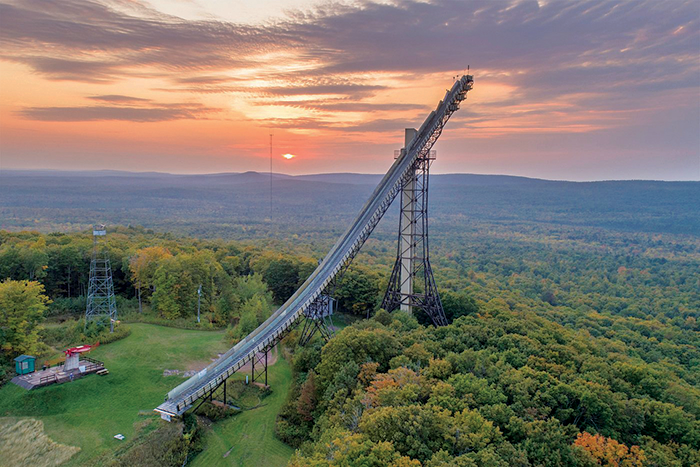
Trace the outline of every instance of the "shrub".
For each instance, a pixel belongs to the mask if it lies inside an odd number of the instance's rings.
[[[47,317],[66,315],[72,315],[78,317],[85,313],[86,305],[86,296],[81,296],[79,297],[57,297],[53,299],[53,303],[49,304],[46,314]]]
[[[239,414],[240,410],[225,406],[211,403],[211,402],[206,401],[196,410],[196,414],[207,418],[212,421],[216,421],[224,419]]]
[[[125,324],[117,324],[113,333],[110,332],[108,321],[92,322],[86,328],[84,318],[76,321],[68,321],[58,326],[45,328],[40,331],[40,337],[43,343],[56,349],[60,350],[77,345],[88,344],[93,344],[97,342],[101,344],[108,344],[127,337],[131,334],[131,329]]]
[[[219,329],[212,323],[204,318],[202,319],[201,323],[198,323],[194,320],[187,318],[168,319],[148,313],[140,314],[136,312],[132,312],[123,315],[121,319],[123,322],[132,323],[141,323],[150,324],[181,329],[198,330],[215,330]]]
[[[131,329],[127,325],[121,324],[116,327],[113,333],[110,333],[109,330],[97,336],[98,341],[101,345],[108,344],[127,337],[131,334]]]

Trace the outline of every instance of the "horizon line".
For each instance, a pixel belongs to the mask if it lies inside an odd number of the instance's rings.
[[[270,176],[270,172],[252,170],[240,172],[205,172],[201,173],[189,172],[178,173],[149,170],[140,171],[134,170],[110,169],[65,169],[43,168],[0,168],[0,176],[3,171],[20,172],[28,172],[85,173],[112,172],[125,174],[144,175],[148,174],[176,176],[206,176],[255,174]],[[551,182],[585,183],[606,182],[666,182],[670,183],[677,182],[700,182],[700,178],[696,179],[642,179],[638,178],[620,179],[588,179],[584,180],[552,179],[530,176],[499,173],[442,172],[437,172],[430,175],[462,175],[492,177],[508,177]],[[350,175],[383,176],[383,173],[343,172],[324,172],[301,174],[296,175],[279,172],[272,172],[272,176],[279,176],[295,178],[312,176],[335,175]]]

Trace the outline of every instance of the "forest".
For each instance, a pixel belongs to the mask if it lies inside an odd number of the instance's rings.
[[[392,248],[377,241],[347,273],[337,294],[340,312],[373,317],[342,330],[326,345],[321,340],[293,352],[294,383],[275,430],[283,441],[300,448],[291,465],[343,465],[350,459],[368,458],[369,465],[512,465],[594,465],[618,458],[620,465],[692,465],[700,461],[700,393],[697,389],[700,359],[698,314],[700,263],[693,252],[680,252],[671,244],[640,234],[624,241],[612,233],[566,235],[522,247],[508,238],[476,242],[468,232],[462,234],[469,246],[435,258],[437,279],[447,315],[452,324],[436,330],[424,318],[377,310],[387,280]],[[319,258],[312,253],[220,240],[201,240],[153,232],[139,227],[113,227],[104,246],[111,257],[120,318],[186,327],[227,327],[230,344],[245,336],[267,317],[274,305],[283,302],[314,269]],[[72,322],[84,314],[84,295],[93,245],[90,231],[70,234],[0,233],[0,304],[14,301],[21,280],[39,297],[28,333],[3,316],[3,357],[6,371],[12,357],[20,353],[51,352],[52,332],[40,329],[42,320]],[[202,323],[196,324],[197,287],[202,284]]]
[[[276,437],[297,449],[290,466],[558,466],[694,466],[700,464],[700,242],[698,207],[683,197],[697,190],[697,185],[643,185],[659,192],[641,196],[635,187],[597,185],[597,200],[586,213],[577,199],[596,190],[585,186],[563,188],[534,181],[492,179],[461,188],[470,195],[489,189],[490,211],[467,207],[464,194],[455,197],[458,208],[437,207],[431,227],[431,261],[449,325],[435,329],[420,312],[413,316],[379,309],[396,251],[395,217],[382,222],[346,274],[336,294],[340,314],[358,317],[327,343],[319,339],[299,348],[291,335],[284,343],[292,355],[292,385],[275,427]],[[120,320],[196,329],[226,329],[227,344],[235,343],[256,327],[310,275],[351,213],[328,211],[331,200],[321,198],[298,217],[265,219],[264,207],[251,222],[241,210],[219,229],[196,220],[204,211],[196,210],[170,222],[153,207],[144,208],[155,220],[146,227],[110,225],[103,246],[111,259]],[[10,360],[21,353],[53,354],[68,338],[58,335],[69,328],[76,339],[105,332],[84,328],[85,292],[93,243],[87,225],[50,224],[38,219],[36,231],[20,226],[0,231],[0,330],[3,383],[11,375]],[[509,190],[537,198],[544,191],[570,190],[558,203],[554,194],[522,211],[506,202]],[[364,185],[342,185],[353,194],[342,206],[358,204]],[[202,285],[201,322],[197,323],[197,288]],[[4,207],[4,212],[23,212],[28,207]],[[608,191],[622,207],[600,194]],[[319,185],[318,180],[297,181]]]

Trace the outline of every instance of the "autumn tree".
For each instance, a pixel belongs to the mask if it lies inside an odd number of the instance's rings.
[[[607,467],[640,467],[644,465],[645,458],[644,451],[638,446],[633,446],[629,448],[624,444],[620,443],[614,439],[597,434],[594,435],[587,432],[583,432],[578,435],[574,445],[581,447],[587,452],[601,465]]]
[[[49,300],[44,294],[44,289],[43,285],[35,281],[22,280],[18,281],[8,279],[0,283],[0,348],[2,352],[3,360],[7,361],[21,354],[29,354],[34,353],[38,350],[39,342],[39,324],[42,320]]]
[[[142,289],[153,291],[156,271],[164,260],[172,256],[168,249],[158,246],[143,248],[137,251],[135,255],[130,258],[129,263],[129,269],[138,292],[139,306],[139,310],[142,311],[142,303],[141,301]]]
[[[421,393],[421,381],[419,375],[414,371],[409,368],[402,367],[390,370],[386,373],[376,374],[367,388],[363,402],[366,407],[393,406],[408,405],[414,403],[418,400]]]
[[[316,408],[317,400],[316,392],[317,390],[315,382],[315,375],[313,371],[310,371],[305,382],[302,384],[300,395],[297,401],[297,412],[307,421],[313,421],[313,412]]]

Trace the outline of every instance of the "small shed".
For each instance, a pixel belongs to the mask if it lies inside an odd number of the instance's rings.
[[[16,373],[19,375],[23,375],[31,373],[35,371],[35,363],[36,357],[27,355],[21,355],[14,359],[16,367]]]

